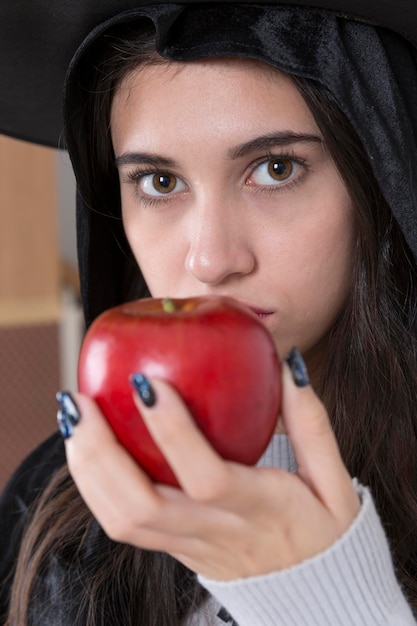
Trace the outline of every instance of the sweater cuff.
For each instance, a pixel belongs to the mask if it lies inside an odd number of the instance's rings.
[[[350,626],[355,623],[370,626],[380,626],[385,625],[408,626],[416,624],[396,579],[387,540],[369,490],[356,484],[362,504],[359,514],[345,534],[324,552],[290,568],[266,575],[224,582],[211,580],[199,576],[200,583],[219,600],[241,626],[336,626]]]

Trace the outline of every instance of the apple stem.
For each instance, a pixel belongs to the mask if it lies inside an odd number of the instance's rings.
[[[174,302],[171,298],[164,298],[162,301],[162,305],[164,312],[166,312],[170,313],[175,311],[176,310]]]

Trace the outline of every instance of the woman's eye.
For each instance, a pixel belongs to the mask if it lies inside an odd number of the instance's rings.
[[[183,191],[185,188],[185,183],[174,175],[169,173],[154,173],[141,176],[138,185],[143,194],[149,196],[162,196],[171,194],[175,192]]]
[[[262,186],[275,185],[278,183],[283,183],[289,180],[294,176],[301,166],[299,163],[291,159],[271,159],[258,165],[253,171],[248,182],[250,184],[254,184]]]

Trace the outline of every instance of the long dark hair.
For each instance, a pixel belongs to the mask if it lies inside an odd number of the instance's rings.
[[[413,608],[417,612],[417,387],[416,266],[405,240],[382,195],[360,141],[330,93],[321,85],[305,78],[293,77],[320,128],[326,145],[355,204],[358,228],[351,293],[344,311],[335,324],[329,340],[327,361],[317,389],[329,412],[345,463],[353,477],[370,486],[389,539],[398,577]],[[53,478],[38,503],[23,541],[15,575],[7,626],[23,626],[30,624],[146,625],[173,626],[181,624],[187,614],[202,602],[205,593],[192,573],[169,556],[111,542],[103,533],[80,498],[67,470],[64,466]],[[95,59],[95,84],[88,76],[84,107],[74,113],[90,131],[82,134],[80,178],[78,182],[86,204],[111,210],[120,205],[117,176],[113,163],[109,124],[110,108],[114,90],[128,71],[141,64],[166,62],[156,55],[150,34],[132,26],[101,38],[99,53]],[[68,616],[62,621],[49,619],[51,602]]]

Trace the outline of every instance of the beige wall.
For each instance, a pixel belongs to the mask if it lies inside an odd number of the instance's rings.
[[[0,136],[0,433],[0,488],[24,457],[37,445],[56,430],[56,408],[55,393],[60,385],[59,327],[60,310],[60,270],[58,236],[58,214],[56,186],[56,151]]]
[[[0,326],[21,323],[57,321],[59,312],[59,285],[58,218],[55,168],[56,164],[55,152],[51,149],[41,147],[0,136]]]

